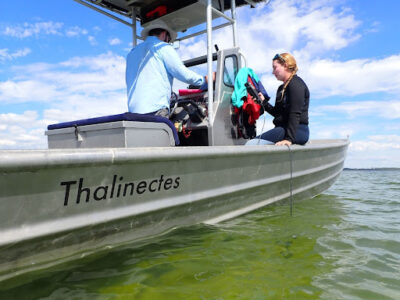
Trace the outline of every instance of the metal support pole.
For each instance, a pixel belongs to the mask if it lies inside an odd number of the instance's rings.
[[[213,60],[212,59],[212,0],[208,0],[207,3],[207,57],[208,79],[208,113],[209,129],[212,128],[213,120],[214,119],[213,112],[214,97],[213,96],[213,86],[212,73],[213,75],[212,64]],[[209,140],[210,142],[210,137]]]
[[[187,35],[181,38],[177,39],[178,40],[182,41],[183,40],[191,38],[202,34],[207,33],[207,29],[205,30],[199,31],[189,35]],[[228,22],[222,24],[212,27],[212,29],[213,31],[227,26],[231,26],[232,23]]]
[[[231,16],[233,20],[232,26],[233,36],[233,46],[236,47],[237,47],[237,36],[236,19],[236,5],[235,0],[231,0]]]
[[[98,12],[103,14],[109,17],[126,25],[131,26],[131,24],[130,23],[109,13],[98,8],[93,5],[87,3],[81,0],[74,0],[74,1],[79,3]]]
[[[133,43],[132,41],[133,47],[136,47],[137,43],[137,35],[136,18],[136,12],[133,6],[132,9],[132,23],[133,39]]]
[[[233,23],[233,19],[229,17],[222,12],[221,12],[218,10],[214,8],[212,8],[212,12],[218,16],[223,18],[227,20],[232,23]]]

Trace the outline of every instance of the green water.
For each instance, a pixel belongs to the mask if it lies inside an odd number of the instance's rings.
[[[294,204],[294,216],[290,218],[289,205],[267,207],[215,226],[199,225],[178,229],[159,237],[154,238],[141,245],[133,244],[71,263],[20,277],[0,284],[0,299],[375,299],[400,299],[400,170],[383,171],[344,171],[335,185],[321,196]]]

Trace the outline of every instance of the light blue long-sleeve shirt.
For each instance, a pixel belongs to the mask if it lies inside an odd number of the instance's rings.
[[[161,41],[156,36],[148,36],[145,41],[131,50],[127,57],[126,78],[128,101],[128,108],[130,112],[137,113],[147,113],[154,112],[163,108],[169,108],[173,79],[174,78],[189,84],[205,86],[205,78],[192,71],[185,67],[174,48],[171,45]]]

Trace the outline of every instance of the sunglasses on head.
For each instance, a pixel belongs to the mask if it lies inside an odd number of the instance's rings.
[[[279,60],[285,63],[286,61],[280,54],[276,54],[273,58],[273,60]]]

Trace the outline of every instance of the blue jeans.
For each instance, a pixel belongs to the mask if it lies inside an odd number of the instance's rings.
[[[275,143],[280,141],[284,139],[285,137],[285,129],[282,127],[276,127],[264,133],[263,133],[259,136],[258,136],[254,139],[246,143],[246,145],[255,145],[259,144],[256,142],[251,142],[254,141],[258,141],[258,139],[261,139],[266,141],[267,142]],[[300,124],[299,123],[296,133],[296,138],[293,144],[297,144],[304,145],[309,139],[309,129],[308,125]],[[259,143],[260,144],[269,144],[264,142],[263,143]]]

